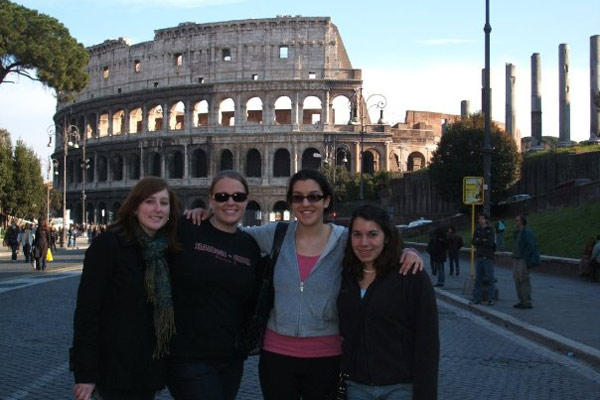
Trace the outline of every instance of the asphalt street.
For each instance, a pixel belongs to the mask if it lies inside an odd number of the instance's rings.
[[[600,399],[600,373],[578,360],[563,354],[556,353],[500,327],[473,313],[438,300],[440,320],[441,350],[439,399]],[[10,264],[4,255],[0,261],[0,399],[71,399],[72,377],[68,370],[67,356],[72,334],[72,318],[79,279],[78,262],[83,252],[72,251],[61,260],[54,264],[49,272],[38,273],[26,265]],[[244,377],[238,400],[262,398],[257,380],[257,359],[252,357],[246,364]],[[165,390],[158,399],[171,399]]]

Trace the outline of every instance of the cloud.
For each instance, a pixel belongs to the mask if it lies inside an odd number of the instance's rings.
[[[423,45],[430,46],[435,46],[456,45],[470,43],[474,43],[474,40],[460,39],[444,38],[440,38],[442,39],[435,39],[419,40],[418,43]]]

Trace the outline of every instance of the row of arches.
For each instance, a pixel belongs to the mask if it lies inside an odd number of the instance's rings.
[[[281,95],[273,99],[254,95],[248,98],[225,97],[220,99],[202,98],[197,100],[183,99],[168,102],[158,101],[150,101],[145,104],[131,107],[118,107],[113,110],[103,110],[99,112],[86,113],[71,119],[70,124],[75,125],[89,138],[98,138],[130,134],[138,134],[148,132],[189,130],[206,126],[227,126],[264,124],[269,125],[298,124],[323,124],[345,125],[350,123],[352,115],[352,102],[347,95],[338,95],[329,101],[317,95],[308,95],[296,101],[293,96]]]

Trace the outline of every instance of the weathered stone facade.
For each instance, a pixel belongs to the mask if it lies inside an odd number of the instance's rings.
[[[246,176],[251,187],[250,200],[245,223],[251,224],[266,220],[269,212],[285,210],[285,188],[289,177],[301,168],[318,168],[324,161],[358,172],[361,158],[360,143],[364,139],[363,172],[382,170],[401,171],[418,169],[429,162],[441,133],[440,117],[432,125],[410,120],[394,127],[371,123],[368,115],[360,113],[368,108],[361,96],[362,70],[353,68],[336,27],[329,18],[278,17],[270,19],[244,20],[205,24],[183,23],[173,28],[157,30],[153,41],[132,45],[125,39],[112,40],[90,47],[89,84],[71,103],[59,102],[55,116],[57,136],[54,158],[63,163],[62,131],[73,124],[84,134],[90,167],[82,180],[82,149],[69,149],[67,161],[67,205],[76,221],[81,221],[81,190],[85,179],[87,222],[107,222],[116,211],[131,187],[143,176],[156,175],[166,178],[179,195],[185,207],[206,204],[210,180],[221,169],[236,169]],[[63,188],[60,174],[54,187]]]

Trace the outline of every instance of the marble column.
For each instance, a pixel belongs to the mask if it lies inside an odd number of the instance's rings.
[[[569,59],[570,52],[569,45],[564,43],[559,45],[559,145],[568,146],[571,144],[570,133],[570,90],[569,67]]]
[[[469,100],[462,100],[461,103],[461,117],[464,118],[468,117],[471,113],[471,104]]]
[[[594,141],[599,142],[600,140],[600,60],[600,35],[595,35],[590,37],[590,118],[590,141]]]
[[[533,53],[531,57],[531,125],[532,147],[537,147],[541,146],[542,130],[542,107],[541,84],[541,68],[540,53]]]
[[[520,136],[517,129],[516,124],[515,95],[515,85],[516,81],[515,66],[510,63],[506,63],[506,91],[505,114],[505,125],[507,133],[514,141],[518,151],[520,151]]]

